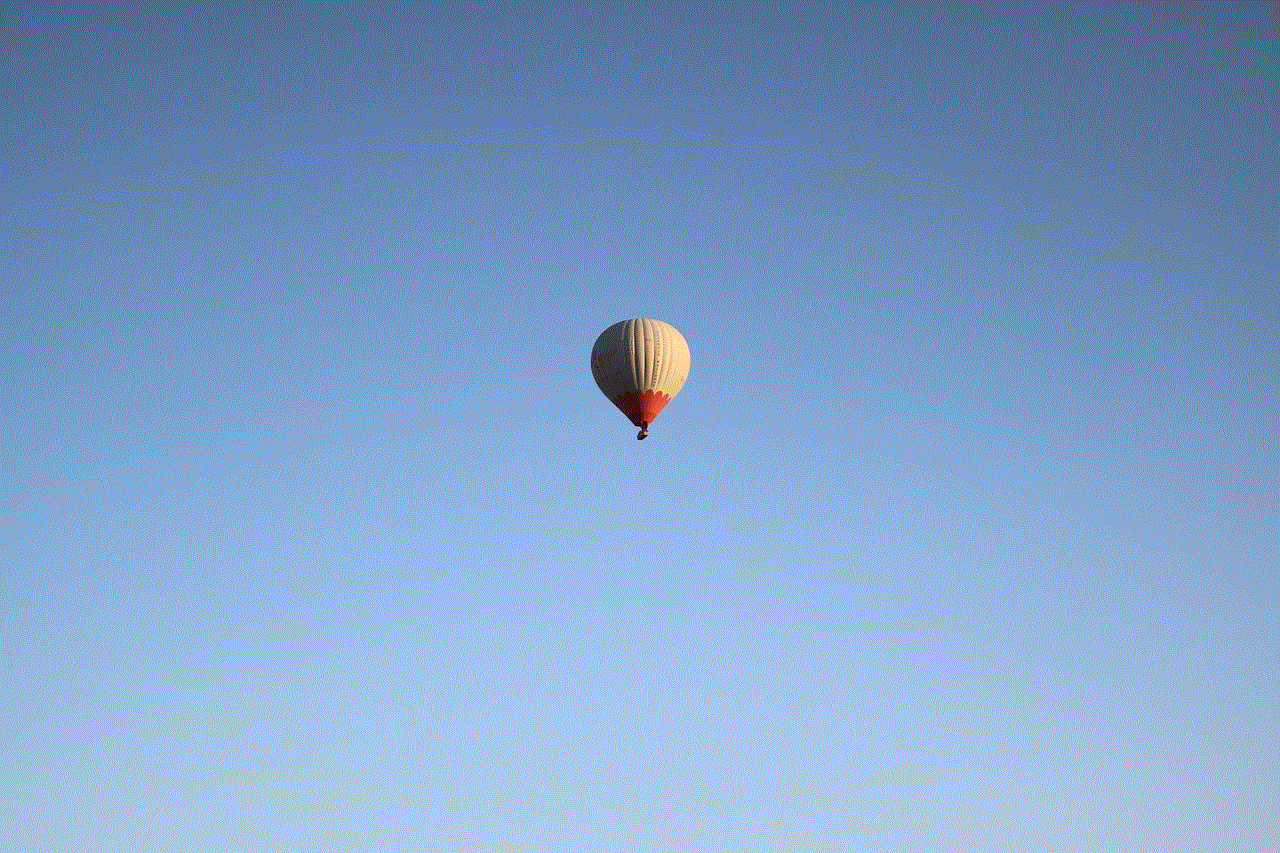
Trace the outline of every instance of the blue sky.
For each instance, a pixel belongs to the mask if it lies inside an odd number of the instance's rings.
[[[650,5],[2,6],[0,104],[0,465],[1,848],[29,850],[744,851],[1265,851],[1280,845],[1280,248],[1280,7],[1276,4],[1038,5]],[[645,442],[593,385],[587,357],[601,329],[633,315],[670,321],[691,344],[692,375]]]

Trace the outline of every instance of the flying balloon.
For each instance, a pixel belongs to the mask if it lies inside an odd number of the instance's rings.
[[[644,439],[648,434],[648,428],[662,410],[685,384],[690,366],[690,355],[687,343],[679,331],[669,324],[655,319],[637,318],[619,322],[606,329],[595,342],[591,358],[592,373],[599,388],[640,430],[637,439]]]

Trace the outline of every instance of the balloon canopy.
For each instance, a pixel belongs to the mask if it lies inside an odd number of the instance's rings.
[[[647,437],[649,426],[685,383],[690,367],[690,355],[687,343],[679,331],[667,323],[655,319],[637,318],[615,323],[601,334],[593,347],[591,359],[592,372],[599,389],[640,429],[639,438]]]

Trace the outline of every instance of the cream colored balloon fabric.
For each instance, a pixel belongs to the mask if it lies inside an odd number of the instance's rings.
[[[684,385],[690,369],[690,352],[684,337],[671,325],[655,319],[637,318],[615,323],[602,333],[593,347],[591,364],[594,377],[602,392],[638,426],[652,421],[666,404]]]

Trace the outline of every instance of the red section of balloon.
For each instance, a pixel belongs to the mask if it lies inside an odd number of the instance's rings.
[[[672,397],[666,394],[651,390],[628,392],[612,400],[614,404],[631,420],[632,424],[638,427],[644,424],[653,422]]]

